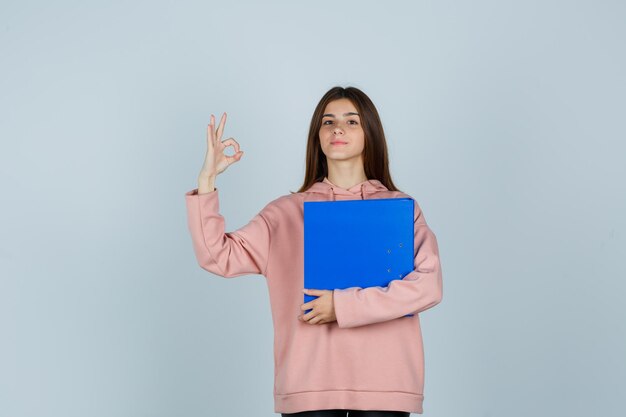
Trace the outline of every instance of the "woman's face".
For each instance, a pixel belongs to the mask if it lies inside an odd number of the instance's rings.
[[[341,98],[328,103],[324,111],[321,124],[319,131],[319,135],[321,148],[327,159],[340,160],[360,160],[362,164],[362,155],[364,148],[364,132],[361,125],[361,119],[355,107],[349,99],[345,98]]]

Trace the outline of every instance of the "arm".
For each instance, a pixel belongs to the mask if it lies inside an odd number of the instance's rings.
[[[414,232],[414,263],[415,269],[401,279],[392,280],[386,288],[378,286],[365,288],[355,287],[334,290],[334,305],[338,326],[342,328],[354,327],[381,322],[401,317],[407,314],[415,314],[426,310],[438,304],[442,298],[442,274],[436,237],[427,225],[419,205],[415,201]]]
[[[267,266],[269,251],[270,235],[269,226],[263,211],[258,214],[247,224],[241,228],[231,232],[225,232],[225,219],[219,212],[218,190],[198,194],[198,188],[185,193],[187,210],[188,224],[197,261],[202,268],[217,275],[228,278],[249,274],[264,274]]]

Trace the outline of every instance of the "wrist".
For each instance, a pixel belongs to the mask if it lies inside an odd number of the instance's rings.
[[[215,191],[215,177],[203,177],[198,179],[198,193],[201,194],[207,193]]]

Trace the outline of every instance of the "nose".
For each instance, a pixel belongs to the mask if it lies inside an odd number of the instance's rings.
[[[340,128],[338,127],[340,126],[335,126],[333,130],[333,133],[336,134],[343,134],[343,130]]]

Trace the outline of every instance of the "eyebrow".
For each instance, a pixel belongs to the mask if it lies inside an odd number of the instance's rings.
[[[355,115],[359,116],[359,114],[355,112],[348,112],[343,114],[344,116]],[[334,114],[325,114],[321,117],[335,117]]]

